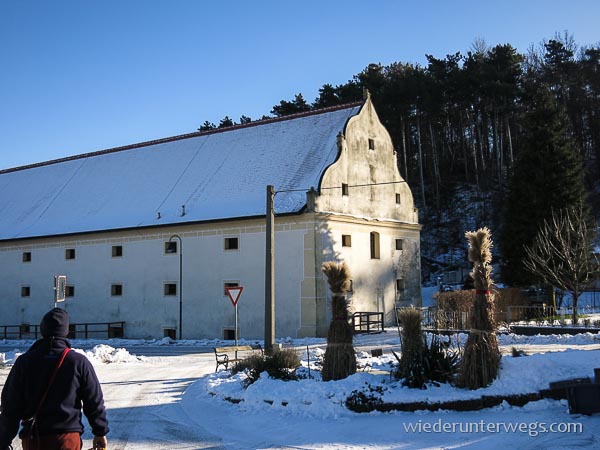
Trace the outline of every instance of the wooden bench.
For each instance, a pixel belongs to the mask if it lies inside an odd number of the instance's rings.
[[[262,352],[262,347],[259,345],[240,345],[236,346],[220,347],[215,347],[214,350],[216,361],[216,366],[215,373],[220,366],[224,366],[225,370],[229,370],[229,364],[234,363],[243,359],[244,358],[239,357],[238,353],[241,352],[245,353],[252,352],[259,350]]]

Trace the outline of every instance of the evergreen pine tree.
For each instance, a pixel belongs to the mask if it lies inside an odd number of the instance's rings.
[[[243,125],[246,124],[253,122],[251,121],[253,120],[249,117],[245,115],[242,115],[239,120],[239,123]]]
[[[296,94],[294,100],[289,102],[284,100],[281,100],[279,105],[273,106],[271,113],[279,117],[311,110],[310,109],[310,105],[306,102],[301,93]]]
[[[316,109],[324,108],[334,106],[340,104],[340,100],[336,93],[336,89],[331,84],[327,83],[322,86],[319,90],[319,96],[312,105],[313,108]]]
[[[584,183],[582,164],[579,156],[567,135],[564,116],[549,92],[544,89],[538,89],[530,100],[532,107],[525,117],[525,139],[511,177],[500,242],[503,264],[502,274],[505,282],[516,285],[525,285],[534,283],[536,279],[524,268],[523,261],[526,256],[524,246],[530,246],[544,221],[551,218],[552,211],[580,205],[586,206],[586,194]]]
[[[230,127],[234,125],[236,125],[235,124],[232,119],[228,116],[226,115],[220,122],[218,128],[221,128]]]
[[[213,123],[206,120],[198,129],[198,131],[208,131],[216,128],[216,125]]]

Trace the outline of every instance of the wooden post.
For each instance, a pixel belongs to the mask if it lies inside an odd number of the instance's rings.
[[[264,349],[267,354],[272,354],[275,341],[275,295],[274,272],[274,198],[275,194],[273,185],[268,185],[266,196],[266,248],[265,271],[265,326]]]

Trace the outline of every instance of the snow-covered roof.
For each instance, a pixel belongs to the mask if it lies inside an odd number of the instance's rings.
[[[78,233],[265,215],[266,185],[274,185],[276,190],[308,189],[312,186],[317,187],[325,169],[335,161],[338,151],[336,141],[338,133],[343,132],[348,119],[359,112],[360,104],[346,106],[224,129],[192,134],[87,154],[15,169],[0,171],[0,240],[5,240]],[[305,192],[278,192],[275,206],[277,214],[301,212],[306,203]]]

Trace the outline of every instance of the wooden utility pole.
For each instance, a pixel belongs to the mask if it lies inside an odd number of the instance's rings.
[[[275,193],[273,185],[268,185],[266,199],[266,248],[265,271],[265,326],[264,349],[267,354],[272,354],[275,341],[275,304],[274,263],[274,199]]]

